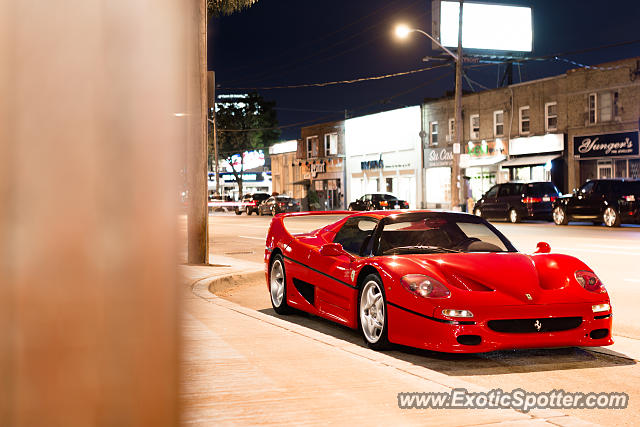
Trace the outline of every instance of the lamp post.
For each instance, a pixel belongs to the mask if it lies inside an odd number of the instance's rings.
[[[455,95],[454,103],[455,123],[455,141],[452,148],[453,156],[451,172],[451,209],[456,210],[460,209],[460,157],[462,137],[462,38],[462,29],[463,1],[460,0],[458,35],[458,43],[457,54],[455,54],[444,46],[437,40],[425,31],[418,29],[412,29],[405,25],[398,25],[396,28],[396,35],[400,38],[406,38],[410,33],[415,32],[422,34],[428,38],[440,47],[455,60],[456,64]]]

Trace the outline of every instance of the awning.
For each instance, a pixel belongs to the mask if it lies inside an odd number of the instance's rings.
[[[310,185],[310,180],[308,179],[301,179],[303,180],[296,181],[291,184],[295,185]]]
[[[493,165],[502,162],[507,158],[503,155],[486,156],[476,157],[472,157],[468,155],[461,155],[460,160],[460,168],[476,167]]]
[[[513,167],[527,165],[541,165],[545,164],[550,161],[555,159],[561,157],[561,154],[551,154],[549,155],[523,156],[524,157],[513,158],[502,163],[501,166],[504,167]]]

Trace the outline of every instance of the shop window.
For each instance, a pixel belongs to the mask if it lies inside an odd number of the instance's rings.
[[[439,122],[435,121],[430,123],[430,131],[431,145],[437,145],[438,141],[438,123]]]
[[[337,155],[337,146],[338,138],[337,133],[333,133],[329,134],[325,134],[324,136],[325,142],[325,157],[333,156]]]
[[[393,187],[393,178],[386,178],[385,182],[386,184],[386,190],[384,190],[388,193],[393,193],[394,188]]]
[[[621,160],[615,160],[614,163],[614,177],[619,178],[623,178],[628,176],[627,169],[627,162],[626,158]]]
[[[473,139],[479,139],[480,123],[479,116],[480,115],[476,114],[470,116],[470,138]]]
[[[557,106],[557,102],[550,102],[545,104],[545,130],[548,132],[557,130],[558,122]]]
[[[496,137],[503,136],[504,134],[504,114],[502,110],[498,110],[500,111],[494,111],[494,136]]]
[[[519,130],[520,130],[520,134],[529,134],[530,130],[530,110],[529,106],[523,106],[525,107],[520,107],[519,112],[519,121],[520,125]]]
[[[451,142],[455,140],[455,119],[451,118],[448,121],[448,131],[447,142]]]

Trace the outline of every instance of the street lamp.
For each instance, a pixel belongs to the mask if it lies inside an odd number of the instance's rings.
[[[462,29],[463,1],[460,0],[457,55],[444,46],[432,36],[424,31],[419,29],[414,29],[402,24],[398,25],[395,30],[396,36],[402,39],[406,38],[410,33],[415,32],[422,34],[436,44],[455,60],[456,64],[456,73],[455,96],[454,107],[455,105],[455,142],[452,149],[453,155],[451,177],[451,210],[458,210],[460,207],[460,170],[459,170],[462,134]]]

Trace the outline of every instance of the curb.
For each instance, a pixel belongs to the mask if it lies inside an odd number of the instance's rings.
[[[489,392],[491,389],[473,384],[424,367],[415,365],[409,362],[400,360],[383,352],[377,352],[341,339],[287,321],[282,318],[269,315],[242,306],[215,295],[213,291],[220,292],[236,285],[240,282],[247,282],[264,279],[264,270],[200,278],[191,283],[190,288],[193,294],[199,298],[223,308],[282,329],[287,332],[308,338],[316,342],[321,343],[358,358],[398,371],[402,374],[414,376],[450,389],[463,388],[471,392]],[[594,426],[598,425],[564,413],[559,410],[551,409],[536,409],[525,413],[515,409],[510,410],[530,417],[521,421],[524,425],[546,423],[562,426]]]

